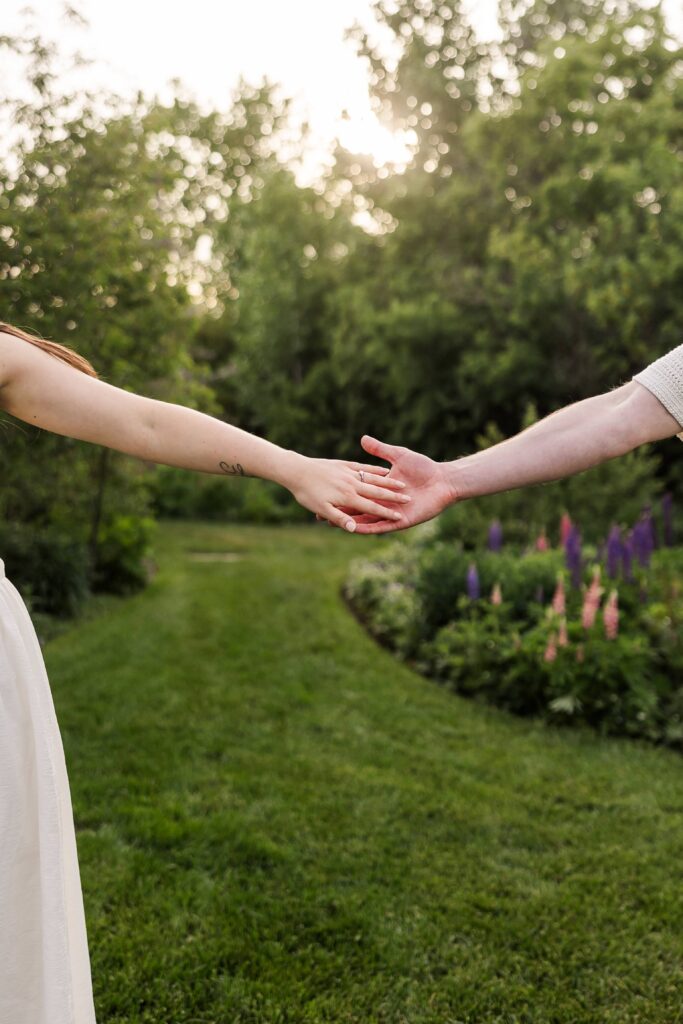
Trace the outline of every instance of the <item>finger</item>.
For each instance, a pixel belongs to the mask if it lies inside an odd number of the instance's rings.
[[[360,522],[360,517],[356,517],[356,533],[362,535],[378,535],[393,532],[407,528],[408,524],[404,522],[394,522],[383,519],[376,518],[374,522]]]
[[[389,490],[403,490],[406,486],[405,482],[394,476],[388,476],[381,477],[367,471],[363,473],[364,478],[363,482],[369,484]]]
[[[385,476],[391,472],[390,467],[380,466],[371,466],[357,462],[349,462],[348,464],[352,469],[357,471],[361,470],[367,472],[374,473]]]
[[[401,450],[399,447],[390,445],[368,435],[364,435],[361,439],[361,445],[369,454],[393,463],[399,457]]]
[[[357,525],[364,524],[382,522],[386,521],[385,517],[381,517],[368,514],[357,514],[353,516],[353,518]]]
[[[325,516],[332,525],[335,525],[350,532],[354,532],[356,528],[356,524],[353,518],[348,513],[330,504],[324,508]]]
[[[345,513],[349,519],[353,519],[356,523],[362,521],[367,517],[358,515],[352,507],[348,506],[337,506],[338,510]],[[327,519],[323,516],[317,513],[315,517],[329,526],[337,528],[338,524]],[[374,516],[366,518],[375,520],[379,517]]]
[[[389,507],[393,504],[406,504],[412,500],[410,496],[401,492],[396,492],[377,486],[371,485],[366,481],[362,483],[358,482],[356,486],[357,493],[368,498],[374,498],[384,503]]]
[[[353,500],[354,512],[375,515],[385,520],[397,520],[402,518],[401,512],[374,501],[359,494]]]

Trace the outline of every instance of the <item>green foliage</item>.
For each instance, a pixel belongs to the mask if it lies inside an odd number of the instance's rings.
[[[635,565],[633,582],[610,581],[602,564],[605,594],[618,587],[619,625],[616,637],[608,637],[603,623],[604,601],[592,626],[581,623],[586,589],[599,565],[595,548],[585,547],[582,589],[570,587],[562,550],[522,553],[463,550],[463,546],[438,539],[416,544],[396,543],[380,561],[358,561],[350,567],[345,594],[372,633],[422,670],[462,693],[524,715],[534,714],[556,723],[583,723],[607,733],[631,735],[678,746],[683,740],[683,705],[680,682],[683,670],[683,548],[667,548],[656,550],[650,569]],[[481,597],[468,595],[467,575],[470,565],[476,566]],[[565,612],[554,611],[551,602],[559,581],[564,581]],[[493,604],[493,588],[497,583],[502,601]],[[567,629],[567,644],[559,642],[562,623]]]
[[[407,545],[393,545],[380,562],[354,561],[350,566],[344,588],[346,598],[370,626],[375,636],[405,657],[413,656],[419,643],[422,626],[422,609],[415,585],[417,566],[414,550]]]
[[[371,66],[371,84],[379,107],[398,124],[417,133],[415,163],[404,176],[377,177],[361,162],[339,161],[339,175],[377,215],[379,233],[373,258],[361,257],[374,272],[358,276],[345,325],[345,358],[358,369],[352,384],[357,391],[368,365],[376,402],[368,417],[376,424],[380,405],[386,439],[412,445],[442,460],[468,451],[492,422],[503,437],[515,432],[530,401],[542,416],[564,404],[610,389],[680,341],[683,322],[681,245],[680,104],[680,48],[667,34],[660,12],[626,2],[606,5],[584,0],[504,4],[501,42],[473,41],[461,3],[406,2],[375,4],[377,18],[396,43],[397,66],[385,65],[362,30],[353,33]],[[662,447],[667,471],[680,490],[681,462],[677,447]],[[411,311],[416,306],[432,314],[421,319]]]
[[[54,527],[37,530],[21,523],[0,521],[0,547],[7,577],[16,585],[31,612],[48,614],[61,618],[68,618],[79,613],[89,592],[89,553],[86,545],[70,537]]]
[[[281,487],[268,481],[252,479],[230,479],[207,474],[197,474],[175,467],[159,466],[152,477],[150,484],[152,508],[155,514],[165,518],[218,520],[228,522],[280,523],[310,520],[310,514],[295,502],[291,495]]]
[[[524,546],[544,532],[552,544],[558,544],[560,518],[563,512],[571,509],[580,522],[583,540],[595,545],[604,538],[613,524],[629,526],[636,521],[644,507],[655,502],[662,490],[662,483],[657,476],[661,459],[649,444],[635,450],[584,472],[552,483],[523,488],[488,496],[450,507],[438,520],[438,532],[443,539],[460,541],[468,548],[480,547],[485,540],[490,523],[497,518],[502,523],[506,543]],[[477,440],[478,451],[504,440],[503,434],[493,423]],[[537,420],[536,408],[530,404],[518,429],[525,429]],[[658,520],[661,514],[656,504]]]
[[[149,558],[156,525],[151,517],[138,517],[127,515],[119,515],[107,522],[99,531],[97,560],[94,567],[92,585],[95,591],[101,590],[121,594],[128,593],[141,588],[147,581],[149,574]]]
[[[200,320],[192,305],[200,298],[206,311],[218,305],[217,290],[231,288],[228,271],[215,259],[211,267],[197,258],[196,246],[210,225],[224,239],[227,209],[247,202],[261,185],[255,167],[268,159],[286,108],[274,102],[268,87],[252,88],[241,82],[229,111],[204,113],[179,90],[169,107],[139,96],[128,102],[115,96],[70,94],[60,86],[60,53],[38,36],[2,37],[0,47],[24,73],[23,87],[3,98],[4,113],[15,123],[15,147],[0,160],[0,301],[7,308],[4,318],[74,347],[91,361],[103,380],[125,389],[217,413],[222,409],[210,380],[221,368],[204,360],[206,352],[194,342]],[[150,490],[144,465],[113,452],[7,420],[0,455],[3,486],[0,501],[0,518],[30,524],[36,533],[89,545],[94,587],[121,590],[144,581],[143,557],[149,532]],[[262,498],[253,491],[244,513],[267,518]]]

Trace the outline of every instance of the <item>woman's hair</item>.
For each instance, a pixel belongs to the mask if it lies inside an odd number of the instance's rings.
[[[88,360],[65,345],[43,339],[23,330],[0,321],[0,331],[22,339],[61,359],[78,370],[94,377],[98,377],[98,373]]]

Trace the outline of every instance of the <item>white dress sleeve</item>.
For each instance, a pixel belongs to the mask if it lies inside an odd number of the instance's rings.
[[[683,343],[649,365],[643,370],[636,374],[632,378],[644,386],[656,397],[679,424],[683,428]],[[676,435],[683,441],[683,429]]]

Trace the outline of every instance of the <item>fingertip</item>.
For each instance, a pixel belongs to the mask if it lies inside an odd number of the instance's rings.
[[[352,520],[348,520],[345,524],[345,529],[349,532],[355,532],[356,528],[356,523]]]

